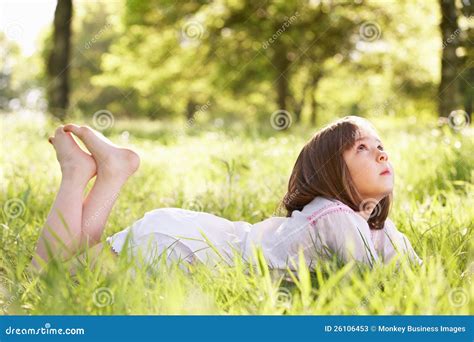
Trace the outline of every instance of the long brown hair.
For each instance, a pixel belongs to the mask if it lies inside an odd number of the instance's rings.
[[[317,196],[321,196],[338,200],[345,204],[355,211],[362,211],[366,199],[362,198],[355,186],[343,157],[343,152],[353,147],[362,127],[374,128],[367,120],[354,116],[346,116],[321,129],[305,144],[296,161],[288,183],[288,190],[281,203],[287,211],[286,217],[290,217],[294,210],[300,210]],[[369,228],[374,229],[382,229],[389,212],[392,200],[392,192],[376,204],[368,220]]]

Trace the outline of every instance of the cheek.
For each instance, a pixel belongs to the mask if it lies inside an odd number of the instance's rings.
[[[376,185],[377,179],[375,179],[377,175],[377,171],[375,166],[371,160],[369,155],[365,155],[362,153],[360,154],[354,154],[350,156],[346,159],[346,164],[348,168],[352,179],[357,189],[362,193],[370,190]]]
[[[359,178],[364,175],[367,170],[367,161],[365,161],[363,157],[358,156],[351,159],[348,165],[350,171],[352,176],[355,177]]]
[[[364,192],[364,190],[369,190],[378,185],[380,181],[378,172],[379,174],[380,170],[376,167],[378,166],[373,164],[369,158],[364,158],[364,156],[358,156],[357,158],[353,158],[348,165],[351,175],[354,182],[359,191]]]
[[[362,186],[367,175],[367,163],[363,160],[364,159],[359,157],[355,157],[347,161],[347,166],[350,172],[351,177],[356,185],[357,187]]]

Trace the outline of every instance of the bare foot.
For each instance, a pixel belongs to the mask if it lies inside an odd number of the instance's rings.
[[[68,124],[63,128],[67,132],[71,132],[84,142],[84,144],[91,153],[97,164],[97,175],[107,177],[112,180],[124,181],[134,173],[138,169],[140,162],[139,156],[133,151],[129,149],[120,147],[114,144],[100,133],[86,126],[80,126],[73,124]]]
[[[54,136],[49,138],[49,142],[53,145],[56,151],[56,155],[64,177],[72,178],[76,180],[87,183],[96,173],[97,170],[95,162],[91,155],[82,150],[76,142],[71,134],[66,132],[63,130],[64,126],[59,126],[56,130]]]

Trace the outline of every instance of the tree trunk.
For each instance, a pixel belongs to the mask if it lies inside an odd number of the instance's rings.
[[[189,99],[187,103],[186,112],[186,118],[188,122],[193,122],[196,110],[197,103],[192,99]]]
[[[469,122],[472,122],[472,117],[474,97],[474,87],[472,86],[474,83],[474,27],[469,24],[461,37],[460,45],[463,46],[466,52],[465,56],[461,59],[461,67],[462,71],[461,76],[461,92],[464,99],[464,108],[469,118]],[[462,3],[461,12],[467,21],[473,20],[474,12],[474,2],[463,1]]]
[[[457,78],[458,74],[459,59],[456,54],[456,50],[459,46],[459,38],[460,30],[457,23],[457,15],[456,11],[455,0],[439,0],[442,16],[440,25],[443,47],[442,51],[441,72],[441,79],[438,91],[438,111],[439,116],[447,117],[451,111],[458,109],[460,104],[459,81]]]
[[[315,91],[316,93],[316,89],[312,89],[310,96],[311,96],[311,117],[310,122],[312,126],[314,126],[316,125],[317,113],[317,101]]]
[[[275,47],[273,61],[274,64],[277,69],[276,91],[277,93],[277,105],[279,110],[288,110],[287,101],[289,93],[289,86],[287,78],[287,74],[289,65],[289,61],[287,58],[287,50],[286,46],[282,43],[277,43]]]
[[[301,93],[301,97],[299,101],[295,98],[294,94],[291,94],[290,98],[291,100],[292,107],[294,111],[297,123],[301,120],[301,117],[308,91],[311,85],[311,81],[309,79],[304,85],[302,90]]]
[[[287,110],[287,105],[288,87],[288,83],[286,79],[283,74],[282,76],[281,73],[279,77],[277,80],[277,104],[279,109],[283,110]]]
[[[72,12],[72,0],[58,0],[55,12],[54,22],[53,45],[51,53],[48,59],[47,70],[49,78],[48,89],[48,95],[49,109],[52,114],[62,120],[64,120],[69,102],[69,71],[71,28]]]
[[[317,125],[316,124],[317,116],[317,105],[316,91],[318,87],[319,82],[323,75],[321,71],[319,73],[313,76],[311,85],[310,89],[311,107],[311,117],[310,121],[313,126]]]

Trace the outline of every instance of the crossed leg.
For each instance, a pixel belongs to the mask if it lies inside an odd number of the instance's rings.
[[[43,264],[54,258],[65,260],[87,247],[97,245],[92,250],[96,253],[101,249],[100,239],[108,217],[122,187],[129,177],[138,169],[140,160],[137,154],[131,150],[117,146],[111,142],[102,135],[88,127],[69,124],[56,129],[54,137],[48,139],[56,151],[57,158],[61,168],[62,178],[58,193],[50,211],[38,242],[36,252],[30,266],[39,270]],[[88,182],[96,175],[95,183],[84,200],[84,192]],[[91,154],[83,151],[75,141],[72,134],[80,138]]]

